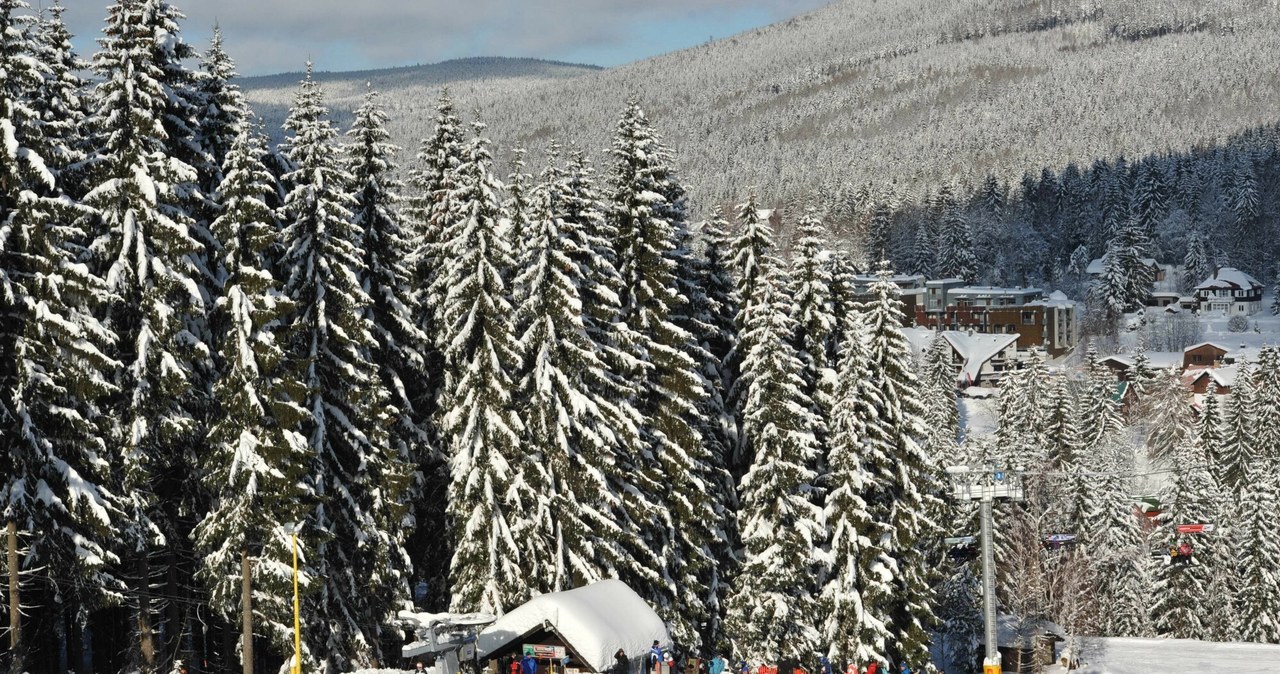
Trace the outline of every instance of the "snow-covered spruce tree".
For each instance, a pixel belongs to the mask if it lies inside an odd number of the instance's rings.
[[[887,265],[883,262],[877,272],[879,279],[871,285],[865,315],[868,332],[868,368],[865,374],[870,384],[880,391],[881,400],[874,423],[868,423],[865,466],[873,478],[864,496],[874,521],[890,523],[891,530],[883,545],[889,564],[874,563],[863,573],[876,573],[887,568],[893,589],[890,595],[874,602],[864,597],[871,619],[885,622],[891,634],[885,651],[889,662],[906,662],[918,671],[929,667],[929,636],[933,577],[927,563],[927,547],[937,541],[939,529],[929,516],[938,509],[939,488],[932,459],[925,454],[919,443],[925,435],[917,380],[911,368],[912,351],[902,330],[902,304]]]
[[[531,235],[529,231],[531,216],[530,195],[532,176],[527,172],[525,158],[527,151],[523,148],[512,149],[511,170],[505,186],[508,197],[503,205],[508,217],[504,223],[506,237],[514,259],[521,259],[527,238]],[[513,267],[509,272],[513,284],[518,271]],[[519,289],[512,285],[513,297],[522,295]]]
[[[1082,420],[1078,413],[1077,403],[1069,378],[1065,376],[1054,376],[1051,380],[1046,403],[1047,411],[1044,420],[1047,445],[1045,455],[1048,464],[1053,470],[1066,471],[1079,467],[1084,459],[1080,438]]]
[[[1280,620],[1274,608],[1280,604],[1280,541],[1275,534],[1274,514],[1280,507],[1280,468],[1274,456],[1269,459],[1259,459],[1253,473],[1257,477],[1245,486],[1240,495],[1242,506],[1237,512],[1239,518],[1235,524],[1236,535],[1234,550],[1235,561],[1231,584],[1236,590],[1233,612],[1239,632],[1229,637],[1255,642],[1280,643]]]
[[[293,648],[291,539],[281,526],[301,522],[313,504],[305,479],[312,458],[301,430],[309,412],[298,403],[306,391],[275,337],[293,306],[281,293],[263,253],[274,242],[278,229],[274,212],[266,205],[265,196],[278,188],[275,179],[262,164],[263,141],[245,129],[227,152],[222,172],[226,177],[214,195],[222,210],[212,227],[222,245],[216,271],[221,288],[212,319],[218,324],[214,345],[218,376],[213,392],[213,422],[209,428],[208,453],[201,457],[200,474],[211,504],[192,534],[200,560],[198,574],[206,587],[211,608],[233,625],[240,622],[242,606],[242,564],[251,568],[254,633],[265,634],[281,655]]]
[[[439,425],[452,473],[448,503],[454,554],[450,570],[452,609],[501,613],[525,601],[535,589],[531,565],[546,557],[546,541],[537,534],[535,521],[524,519],[542,496],[534,490],[547,487],[538,482],[541,457],[523,452],[519,445],[523,427],[512,402],[519,355],[513,328],[513,310],[504,277],[514,261],[501,229],[500,183],[491,171],[491,159],[483,123],[475,122],[474,135],[462,153],[463,162],[445,179],[452,189],[444,201],[453,209],[444,216],[438,249],[444,265],[438,279],[443,298],[441,313],[446,374]]]
[[[304,633],[312,651],[330,674],[382,659],[381,642],[392,603],[405,589],[400,504],[406,472],[389,440],[387,430],[396,413],[372,359],[377,345],[366,309],[373,301],[358,284],[365,273],[361,233],[353,225],[352,176],[342,169],[335,140],[337,132],[326,116],[322,92],[309,67],[287,119],[283,153],[294,169],[283,178],[287,195],[281,214],[285,251],[280,261],[284,293],[295,306],[285,333],[285,356],[300,367],[303,390],[298,402],[310,413],[302,427],[311,457],[306,480],[319,504],[308,515],[303,533],[309,572],[317,581],[306,598],[308,626]]]
[[[1135,179],[1131,199],[1131,215],[1142,239],[1150,245],[1155,243],[1159,226],[1169,210],[1169,201],[1168,188],[1164,179],[1163,172],[1155,159],[1150,159],[1142,163]],[[1155,251],[1147,250],[1144,255],[1154,254]]]
[[[1206,448],[1201,445],[1200,438],[1194,434],[1180,446],[1174,457],[1174,479],[1168,493],[1162,500],[1170,503],[1162,517],[1165,536],[1157,539],[1167,547],[1174,548],[1184,541],[1194,546],[1194,558],[1188,563],[1171,563],[1162,567],[1158,573],[1154,593],[1153,618],[1158,633],[1175,638],[1213,639],[1204,607],[1210,603],[1209,588],[1212,576],[1223,572],[1222,555],[1227,552],[1225,544],[1217,538],[1228,530],[1220,520],[1220,491],[1209,470]],[[1174,527],[1180,524],[1214,524],[1218,527],[1213,534],[1191,535],[1176,534]]]
[[[199,334],[206,308],[202,284],[208,277],[200,261],[201,246],[190,233],[195,224],[186,210],[197,176],[192,166],[173,154],[172,144],[181,139],[181,114],[168,114],[181,82],[174,69],[183,52],[172,7],[152,0],[121,0],[110,6],[94,67],[100,78],[94,90],[92,115],[87,121],[91,142],[89,189],[83,201],[99,213],[90,254],[115,299],[102,313],[105,324],[119,336],[111,355],[122,364],[112,375],[120,390],[109,408],[121,431],[114,465],[118,487],[127,500],[128,519],[117,524],[125,568],[134,587],[135,630],[131,664],[151,672],[178,654],[188,602],[168,603],[162,633],[170,643],[158,644],[151,590],[156,553],[162,550],[166,595],[185,597],[184,568],[178,560],[186,555],[193,515],[198,509],[194,480],[195,448],[202,437],[197,419],[201,412],[197,379],[206,369],[209,353]]]
[[[233,81],[237,76],[234,62],[224,49],[221,29],[215,26],[209,50],[204,54],[201,63],[203,74],[198,83],[199,106],[196,112],[197,138],[212,170],[201,176],[201,190],[207,195],[212,197],[222,184],[227,156],[239,138],[242,129],[250,123],[251,111],[238,85]]]
[[[999,398],[1000,425],[996,433],[1004,453],[1004,459],[1014,466],[1026,468],[1034,465],[1043,460],[1051,443],[1048,437],[1045,417],[1048,406],[1050,379],[1040,351],[1033,348],[1022,369],[1008,377]]]
[[[721,211],[717,210],[714,216],[703,224],[701,230],[702,252],[701,283],[707,303],[704,313],[708,330],[702,345],[712,359],[705,366],[710,386],[709,392],[718,411],[714,422],[721,428],[717,435],[723,438],[722,455],[716,463],[726,467],[733,465],[740,440],[739,418],[730,404],[729,395],[740,373],[731,356],[735,351],[739,338],[736,322],[741,302],[731,267],[729,223],[725,220]],[[730,484],[729,494],[735,493],[736,487]]]
[[[1230,493],[1239,493],[1254,477],[1251,473],[1258,455],[1257,422],[1257,398],[1254,381],[1254,368],[1249,362],[1239,364],[1233,388],[1227,400],[1223,426],[1223,441],[1220,447],[1208,447],[1212,458],[1211,464],[1222,487]]]
[[[892,234],[894,206],[892,202],[892,195],[885,195],[875,201],[869,219],[863,253],[867,260],[876,260],[887,259],[891,253],[890,247]]]
[[[1209,246],[1205,232],[1197,226],[1188,237],[1185,255],[1183,261],[1183,274],[1181,286],[1182,293],[1190,294],[1198,284],[1210,278],[1213,273],[1212,256],[1209,251]]]
[[[452,101],[447,90],[442,90],[437,105],[437,114],[433,135],[423,140],[417,158],[417,164],[409,171],[409,184],[415,193],[405,201],[404,214],[410,225],[411,256],[409,262],[413,267],[412,286],[419,295],[416,303],[420,308],[419,327],[434,339],[437,349],[443,351],[444,322],[440,314],[447,289],[442,285],[441,276],[446,262],[439,248],[444,242],[444,230],[457,206],[449,201],[455,189],[456,170],[464,161],[465,134],[455,113]]]
[[[953,465],[960,433],[960,416],[956,393],[956,369],[953,362],[954,350],[946,339],[939,334],[933,337],[924,355],[919,379],[921,399],[925,410],[924,420],[927,433],[922,442],[923,450],[940,466]]]
[[[775,244],[773,231],[768,219],[763,217],[754,188],[745,202],[737,206],[738,233],[728,242],[729,264],[736,281],[738,303],[735,323],[738,339],[724,361],[726,371],[731,373],[734,380],[727,391],[727,403],[731,412],[741,426],[746,393],[741,375],[742,361],[751,348],[746,323],[755,292],[762,279],[770,273],[767,265],[777,263],[777,259],[773,257]],[[729,464],[732,475],[739,481],[753,463],[748,440],[744,436],[738,443]]]
[[[363,257],[363,267],[360,280],[362,290],[372,300],[366,311],[376,345],[371,355],[382,384],[395,410],[388,432],[389,443],[405,466],[422,466],[431,459],[433,434],[427,430],[431,422],[417,406],[429,394],[423,389],[427,377],[424,353],[429,339],[417,324],[417,297],[409,287],[410,273],[406,260],[410,247],[397,207],[403,186],[395,176],[397,168],[393,157],[400,149],[389,142],[386,127],[388,119],[376,92],[369,91],[361,107],[357,109],[352,129],[347,134],[351,141],[344,149],[346,165],[354,189],[353,218]],[[421,502],[424,494],[423,476],[419,472],[408,486],[404,499],[410,503]]]
[[[998,220],[1002,217],[1005,208],[1006,198],[1006,188],[993,174],[988,174],[984,180],[980,195],[980,200],[983,207],[991,217]]]
[[[686,300],[680,294],[678,274],[687,252],[683,248],[687,228],[683,188],[672,173],[670,153],[661,143],[639,105],[631,100],[618,124],[612,150],[614,165],[611,177],[610,218],[616,230],[615,258],[620,277],[618,321],[627,327],[618,335],[624,352],[635,361],[626,376],[638,388],[632,402],[636,413],[647,422],[642,429],[642,445],[633,498],[638,514],[648,506],[657,507],[644,542],[661,557],[663,567],[650,570],[657,578],[638,577],[633,587],[654,601],[677,641],[697,647],[697,618],[705,608],[707,588],[701,585],[707,575],[694,567],[705,555],[718,529],[706,479],[715,472],[697,429],[699,402],[707,395],[693,354],[696,338],[679,324]]]
[[[831,282],[830,293],[831,313],[837,322],[832,331],[828,349],[828,362],[838,365],[841,361],[841,357],[844,341],[850,330],[850,322],[856,317],[861,306],[857,285],[854,278],[857,272],[853,258],[847,251],[837,249],[829,252],[826,261]]]
[[[1128,476],[1134,472],[1134,453],[1128,437],[1122,434],[1109,434],[1083,461],[1083,468],[1090,474],[1082,479],[1088,483],[1092,498],[1084,502],[1085,511],[1079,522],[1081,529],[1077,530],[1095,572],[1095,604],[1102,608],[1097,615],[1099,630],[1106,636],[1139,636],[1151,622],[1147,611],[1150,589],[1144,585],[1145,578],[1141,566],[1150,552],[1144,549],[1140,522],[1134,511],[1132,479]]]
[[[835,364],[830,360],[830,344],[839,323],[832,312],[831,297],[832,278],[825,261],[827,255],[824,225],[812,207],[806,209],[797,226],[797,240],[793,248],[791,260],[790,288],[797,331],[793,339],[793,343],[804,366],[802,376],[805,383],[804,392],[813,404],[819,424],[813,429],[820,445],[824,445],[834,401],[836,382]]]
[[[1183,383],[1181,375],[1172,368],[1161,372],[1153,382],[1147,386],[1146,396],[1142,405],[1147,426],[1146,443],[1148,455],[1155,460],[1166,461],[1172,458],[1188,437],[1194,435],[1194,415],[1188,389]]]
[[[820,453],[812,428],[819,423],[803,390],[802,365],[790,343],[796,327],[789,314],[782,276],[775,262],[769,275],[759,281],[747,320],[749,350],[744,356],[743,371],[746,388],[743,422],[744,436],[750,440],[755,458],[749,472],[742,478],[740,523],[744,547],[743,565],[728,599],[726,626],[734,650],[740,657],[755,656],[767,662],[807,658],[819,642],[813,581],[819,562],[815,553],[824,538],[822,511],[812,503],[811,491],[817,476],[814,467]],[[862,510],[861,506],[850,504],[852,510]]]
[[[403,263],[409,267],[408,287],[411,291],[417,328],[429,338],[423,349],[424,369],[417,390],[419,397],[411,401],[415,412],[428,421],[423,425],[431,437],[429,447],[435,448],[416,467],[425,497],[414,504],[416,525],[410,546],[416,576],[429,586],[427,605],[434,610],[445,610],[448,605],[448,574],[452,556],[451,543],[440,544],[438,532],[446,527],[445,502],[451,478],[442,441],[434,425],[438,417],[438,403],[443,389],[444,357],[442,344],[443,326],[440,312],[444,296],[437,285],[443,263],[438,248],[450,208],[449,200],[456,168],[461,164],[464,136],[447,91],[441,91],[433,135],[423,140],[408,180],[410,190],[401,210],[405,221],[405,234],[409,250]]]
[[[854,662],[884,660],[889,627],[883,619],[866,612],[864,602],[882,600],[892,593],[891,578],[872,570],[889,567],[882,542],[889,537],[888,523],[874,520],[863,495],[872,479],[864,462],[867,437],[866,425],[874,419],[881,403],[879,393],[863,375],[869,366],[866,328],[856,315],[849,320],[832,419],[827,460],[827,473],[823,476],[825,521],[829,532],[827,557],[823,566],[825,584],[821,589],[820,615],[824,616],[819,626],[821,642],[828,645],[827,657]]]
[[[61,180],[70,138],[43,137],[47,126],[40,110],[25,99],[44,87],[52,71],[42,60],[45,55],[26,38],[32,21],[22,0],[0,0],[0,167],[0,524],[16,524],[20,539],[22,620],[27,636],[8,662],[11,671],[23,671],[28,652],[45,648],[78,650],[84,616],[124,590],[113,545],[128,519],[108,468],[113,443],[104,405],[117,390],[110,377],[120,365],[108,356],[114,336],[92,313],[110,297],[101,279],[89,273],[78,257],[86,241],[84,211],[67,201]]]
[[[1206,628],[1208,636],[1216,641],[1233,641],[1239,638],[1241,623],[1239,614],[1233,606],[1238,588],[1233,571],[1237,570],[1240,556],[1237,551],[1243,531],[1239,521],[1247,516],[1245,509],[1254,507],[1242,498],[1241,493],[1222,489],[1221,472],[1214,463],[1215,451],[1223,446],[1225,427],[1221,402],[1224,398],[1218,395],[1217,386],[1213,385],[1204,399],[1199,418],[1193,431],[1197,435],[1201,447],[1205,448],[1210,464],[1208,468],[1211,479],[1220,492],[1216,495],[1220,530],[1218,534],[1221,540],[1216,547],[1218,553],[1217,566],[1221,571],[1210,578],[1207,595],[1208,600],[1202,609],[1207,617]]]
[[[970,283],[975,280],[977,272],[977,263],[974,255],[972,231],[959,203],[954,199],[950,199],[944,206],[938,238],[937,259],[937,271],[942,277],[958,278]]]
[[[1115,394],[1116,376],[1109,368],[1102,364],[1095,345],[1091,343],[1086,351],[1085,358],[1085,380],[1079,392],[1078,408],[1083,423],[1080,441],[1086,453],[1111,433],[1119,432],[1123,427],[1118,401]]]
[[[528,214],[516,284],[521,290],[516,322],[524,328],[518,343],[522,362],[516,405],[524,426],[521,450],[538,457],[534,467],[541,494],[523,517],[537,527],[527,535],[541,537],[549,549],[543,557],[525,561],[524,567],[535,592],[560,591],[610,577],[630,562],[627,551],[641,545],[634,522],[627,521],[618,486],[619,441],[639,434],[621,409],[606,366],[585,327],[583,294],[596,243],[588,232],[588,223],[568,213],[569,186],[555,150],[527,202]]]
[[[1278,266],[1273,278],[1273,285],[1272,289],[1273,295],[1273,301],[1270,310],[1273,315],[1280,315],[1280,266]]]
[[[1280,348],[1273,346],[1263,347],[1259,352],[1253,391],[1255,399],[1255,466],[1269,467],[1269,462],[1280,462]],[[1256,473],[1250,477],[1257,477]]]
[[[724,643],[722,615],[728,588],[726,580],[735,570],[732,564],[737,549],[736,492],[733,479],[723,458],[727,453],[727,433],[719,420],[728,413],[723,396],[717,390],[720,363],[704,345],[716,341],[719,331],[712,322],[710,302],[703,284],[704,277],[703,260],[693,249],[694,241],[692,228],[681,228],[677,254],[676,280],[678,292],[685,300],[672,314],[673,322],[691,336],[685,350],[694,363],[704,394],[697,402],[697,412],[691,422],[701,441],[700,451],[690,469],[698,473],[688,476],[687,484],[698,485],[705,492],[692,498],[695,508],[709,508],[715,520],[710,526],[710,537],[700,548],[692,549],[687,539],[682,545],[693,552],[690,558],[676,560],[673,571],[678,586],[705,588],[705,595],[689,617],[699,631],[700,648],[710,648],[718,642]],[[697,502],[705,499],[705,505]]]
[[[709,565],[706,584],[708,592],[706,621],[701,636],[704,650],[728,649],[723,619],[729,578],[736,572],[740,543],[737,520],[738,506],[737,489],[729,467],[740,436],[738,420],[729,407],[727,393],[735,376],[726,373],[725,359],[738,339],[735,327],[737,300],[734,280],[727,264],[727,224],[718,211],[714,219],[703,223],[700,229],[701,252],[690,256],[691,274],[682,280],[682,285],[691,300],[686,321],[695,333],[699,350],[696,354],[707,394],[699,406],[698,430],[708,451],[708,464],[714,472],[708,480],[708,488],[719,526],[711,546],[711,558],[716,561]]]
[[[917,222],[909,253],[907,268],[910,273],[925,275],[927,277],[935,277],[938,271],[937,267],[939,243],[938,236],[938,229],[936,221],[924,215]]]
[[[49,170],[56,175],[62,192],[76,198],[83,194],[84,122],[87,115],[87,104],[84,94],[87,85],[80,73],[88,70],[89,64],[78,56],[72,44],[72,37],[62,17],[65,7],[56,2],[45,9],[45,14],[32,34],[35,55],[44,68],[42,85],[26,92],[27,105],[34,111],[39,130],[32,140]]]
[[[941,653],[944,671],[969,672],[979,658],[983,618],[981,602],[981,582],[973,564],[959,564],[940,585],[938,591],[938,609],[939,633],[942,638]]]
[[[767,259],[774,254],[775,239],[771,224],[761,209],[756,192],[752,188],[746,201],[737,207],[738,233],[731,244],[732,265],[738,281],[737,288],[741,303],[738,322],[740,332],[747,332],[745,325],[752,301],[757,295],[757,288],[768,273]]]

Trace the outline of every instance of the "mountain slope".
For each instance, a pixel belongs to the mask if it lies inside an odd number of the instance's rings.
[[[753,184],[774,201],[821,191],[828,197],[865,183],[911,185],[945,179],[974,179],[992,171],[1010,178],[1046,165],[1191,147],[1275,120],[1280,109],[1280,10],[1272,0],[1070,0],[844,0],[794,19],[716,42],[613,69],[557,79],[493,80],[453,90],[460,110],[478,109],[499,147],[525,146],[536,152],[552,137],[603,151],[627,97],[639,96],[675,151],[697,206],[738,199]],[[431,125],[420,84],[385,93],[398,107],[393,131],[400,143],[412,148]]]

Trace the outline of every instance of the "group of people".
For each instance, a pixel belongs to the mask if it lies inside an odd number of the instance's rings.
[[[723,656],[717,655],[699,662],[698,674],[811,674],[809,670],[798,662],[764,663],[751,664],[744,660],[740,661],[735,673],[730,671],[729,663]],[[658,641],[654,641],[650,651],[645,655],[644,670],[641,674],[678,674],[677,660],[670,650],[662,648]],[[897,668],[892,670],[877,661],[861,665],[849,662],[840,674],[913,674],[906,662],[898,663]],[[612,674],[630,674],[630,660],[624,650],[620,649],[615,653],[615,664]],[[824,655],[819,658],[819,674],[837,674],[836,669],[828,658]],[[667,667],[667,672],[662,671],[663,666]]]

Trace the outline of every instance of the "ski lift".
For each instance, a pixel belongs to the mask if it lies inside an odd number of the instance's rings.
[[[1190,541],[1185,539],[1175,545],[1171,545],[1168,549],[1155,552],[1154,557],[1164,558],[1167,564],[1185,566],[1191,564],[1194,558],[1194,547]],[[1184,524],[1175,526],[1175,531],[1181,536],[1188,536],[1212,533],[1215,525],[1202,523],[1200,524]]]
[[[963,536],[959,537],[950,537],[943,540],[949,548],[947,554],[951,559],[957,563],[963,563],[977,558],[978,554],[977,540],[976,536]]]
[[[1045,536],[1043,540],[1043,545],[1046,550],[1053,551],[1057,551],[1069,547],[1074,547],[1077,542],[1077,535],[1073,534],[1059,533]]]

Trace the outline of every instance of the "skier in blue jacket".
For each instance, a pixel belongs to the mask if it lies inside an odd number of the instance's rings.
[[[708,674],[724,674],[725,670],[727,667],[727,663],[723,657],[719,656],[716,656],[711,659],[708,670]]]
[[[910,668],[904,661],[899,664],[899,674],[912,674]]]
[[[531,654],[525,654],[521,661],[521,666],[522,674],[537,674],[538,666],[537,660]]]

